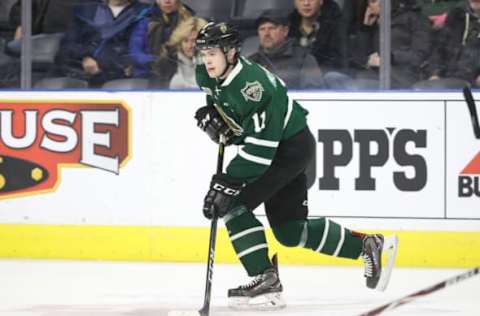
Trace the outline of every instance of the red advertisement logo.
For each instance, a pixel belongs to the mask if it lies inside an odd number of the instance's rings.
[[[462,171],[461,174],[476,174],[480,175],[480,151],[465,167]]]
[[[458,196],[464,198],[468,198],[475,197],[480,198],[480,151],[464,168],[461,172],[458,178]]]
[[[122,166],[129,160],[131,147],[130,142],[131,112],[127,105],[118,101],[67,101],[63,102],[55,101],[0,101],[0,199],[42,192],[54,191],[60,183],[61,168],[81,165],[101,169],[117,174]]]

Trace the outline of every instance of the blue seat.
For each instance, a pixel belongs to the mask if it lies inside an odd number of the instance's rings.
[[[54,63],[55,57],[60,45],[60,42],[63,37],[63,33],[56,33],[52,34],[40,34],[32,36],[32,40],[31,44],[32,50],[32,61],[35,63]],[[21,53],[21,41],[17,40],[14,40],[7,43],[6,51],[11,55],[19,57]]]

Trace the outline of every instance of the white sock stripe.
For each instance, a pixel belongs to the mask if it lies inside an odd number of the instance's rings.
[[[341,233],[339,242],[335,251],[333,255],[333,256],[337,257],[343,246],[345,238],[345,230],[341,225],[340,227]]]
[[[238,254],[238,257],[241,258],[244,256],[259,250],[261,249],[268,248],[268,247],[266,243],[263,243],[249,248],[243,251]]]
[[[324,245],[326,241],[329,229],[329,219],[325,219],[325,225],[323,234],[322,239],[317,249],[315,250],[318,252],[320,252],[324,246]]]
[[[250,228],[240,232],[230,237],[230,239],[232,242],[246,235],[259,231],[263,231],[264,229],[264,227],[262,226],[255,226],[257,227]]]
[[[260,164],[270,166],[272,160],[252,155],[244,151],[243,148],[240,148],[238,154],[243,158],[250,161]]]
[[[252,137],[248,136],[250,137],[246,137],[244,142],[266,147],[275,148],[277,148],[279,143],[278,141],[272,141],[260,139]]]
[[[308,223],[309,222],[305,221],[301,235],[300,240],[298,246],[299,247],[305,247],[308,237]]]

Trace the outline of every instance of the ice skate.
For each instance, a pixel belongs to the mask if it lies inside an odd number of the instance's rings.
[[[384,236],[379,234],[369,235],[364,237],[363,242],[362,256],[365,266],[365,271],[364,275],[366,279],[366,283],[367,287],[381,291],[384,291],[387,287],[394,264],[397,251],[398,242],[398,238],[395,236],[384,238]],[[382,257],[386,259],[386,264],[382,269]]]
[[[244,310],[248,309],[265,310],[275,310],[285,307],[286,305],[282,297],[283,288],[279,278],[276,254],[272,259],[273,267],[264,271],[263,273],[255,277],[250,283],[228,290],[229,307],[233,309],[239,309]]]

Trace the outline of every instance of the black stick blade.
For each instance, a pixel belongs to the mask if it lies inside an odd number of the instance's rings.
[[[478,116],[476,109],[475,101],[474,101],[472,93],[469,87],[465,86],[463,90],[464,97],[468,107],[472,123],[474,133],[476,138],[480,140],[480,126]]]

